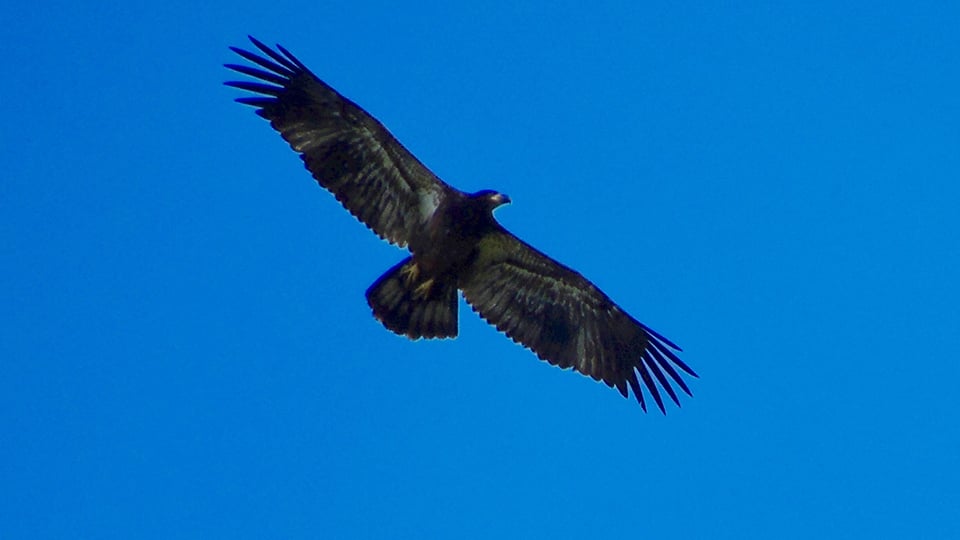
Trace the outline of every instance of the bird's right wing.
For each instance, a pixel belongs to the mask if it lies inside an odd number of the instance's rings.
[[[671,380],[686,393],[691,393],[674,366],[694,377],[696,373],[677,357],[679,347],[630,316],[594,285],[580,274],[545,255],[500,227],[479,240],[477,260],[464,275],[460,286],[467,302],[485,319],[512,339],[535,352],[539,358],[562,368],[571,368],[619,390],[625,398],[628,394],[628,385],[641,406],[646,410],[638,376],[661,410],[665,411],[657,384],[679,405]]]
[[[443,182],[420,162],[378,121],[357,105],[323,82],[283,47],[277,46],[279,53],[251,37],[251,42],[268,58],[231,46],[233,51],[259,68],[248,65],[227,64],[226,67],[261,81],[231,81],[224,84],[261,95],[238,98],[238,102],[256,107],[258,115],[268,120],[304,161],[307,168],[320,185],[332,192],[345,208],[382,238],[400,246],[407,245],[437,208],[443,198],[455,190]]]

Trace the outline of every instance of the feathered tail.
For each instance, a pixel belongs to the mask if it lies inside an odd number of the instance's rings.
[[[458,332],[458,313],[457,288],[455,278],[431,277],[421,274],[417,265],[408,257],[390,269],[368,288],[366,295],[368,303],[373,310],[374,317],[390,330],[413,339],[455,337]]]

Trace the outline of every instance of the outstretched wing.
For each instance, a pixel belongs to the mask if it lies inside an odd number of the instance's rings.
[[[690,391],[674,366],[696,378],[696,373],[675,355],[680,348],[626,313],[601,291],[577,272],[553,260],[501,228],[481,239],[476,263],[463,277],[461,285],[465,299],[482,317],[514,340],[535,352],[539,358],[562,368],[570,368],[617,388],[624,397],[628,396],[628,385],[644,411],[646,406],[637,375],[662,411],[666,412],[657,384],[679,405],[673,382],[690,396]]]
[[[226,64],[228,68],[262,81],[231,81],[224,84],[261,95],[238,98],[238,102],[256,107],[258,115],[268,120],[304,161],[307,168],[320,185],[332,192],[345,208],[381,237],[402,247],[409,243],[447,195],[455,190],[440,180],[395,139],[381,123],[321,80],[283,47],[277,46],[279,53],[250,36],[251,42],[268,58],[234,47],[230,49],[261,69],[248,65]]]

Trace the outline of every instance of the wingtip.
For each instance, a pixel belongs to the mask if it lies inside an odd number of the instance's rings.
[[[657,400],[657,403],[658,407],[663,415],[665,416],[666,415],[666,411],[665,407],[662,402],[662,400]]]
[[[252,43],[259,48],[266,48],[266,45],[262,42],[253,36],[249,34],[247,36],[248,38],[251,42]]]
[[[634,397],[641,407],[644,413],[648,412],[643,394],[639,386],[639,381],[635,382],[636,380],[634,375],[634,379],[631,382],[631,386],[633,390]]]

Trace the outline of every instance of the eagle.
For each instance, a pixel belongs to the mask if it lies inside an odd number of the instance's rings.
[[[226,68],[252,78],[224,84],[256,95],[236,98],[239,103],[254,107],[299,155],[317,183],[332,193],[344,208],[385,241],[410,251],[410,255],[385,272],[366,290],[366,298],[375,318],[392,332],[411,338],[455,338],[458,333],[458,291],[479,316],[546,362],[564,369],[570,368],[618,390],[626,399],[630,389],[644,412],[647,408],[642,386],[665,415],[661,388],[679,407],[680,403],[673,385],[693,396],[677,369],[693,377],[699,376],[677,356],[680,347],[631,316],[579,273],[545,255],[507,231],[494,217],[494,210],[510,201],[508,196],[489,189],[469,194],[448,185],[418,160],[378,120],[316,76],[282,45],[271,48],[249,35],[261,55],[236,47],[229,48],[250,64],[225,64]]]

